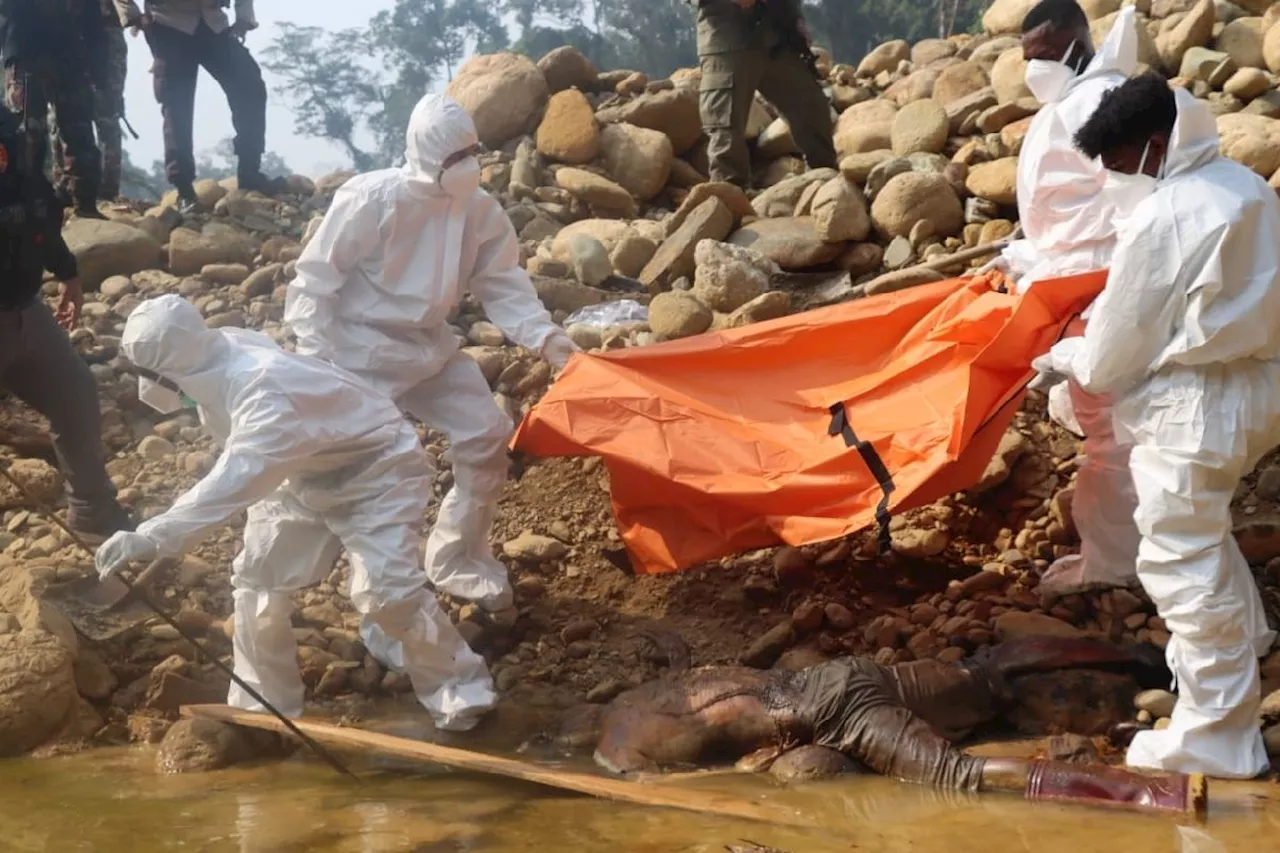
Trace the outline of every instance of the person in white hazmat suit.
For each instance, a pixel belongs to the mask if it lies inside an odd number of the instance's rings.
[[[1027,86],[1044,106],[1030,124],[1020,154],[1017,171],[1017,199],[1024,238],[1011,243],[991,265],[1006,271],[1022,293],[1038,281],[1108,268],[1116,243],[1114,203],[1104,189],[1106,169],[1075,149],[1073,137],[1097,107],[1103,95],[1129,78],[1137,68],[1138,44],[1137,18],[1133,6],[1122,9],[1101,48],[1094,54],[1087,16],[1075,0],[1044,0],[1029,12],[1022,24]],[[1064,593],[1090,587],[1136,585],[1136,560],[1139,536],[1133,517],[1136,499],[1128,467],[1129,445],[1118,441],[1111,424],[1111,405],[1106,395],[1093,395],[1072,380],[1050,386],[1050,415],[1063,426],[1084,436],[1083,459],[1077,475],[1071,513],[1082,543],[1079,553],[1060,558],[1045,572],[1041,585]]]
[[[1269,767],[1257,719],[1260,700],[1260,658],[1274,641],[1255,582],[1232,534],[1231,499],[1242,478],[1280,441],[1280,203],[1267,183],[1246,168],[1221,156],[1214,115],[1184,90],[1174,94],[1159,75],[1143,75],[1110,91],[1076,137],[1085,156],[1100,157],[1121,216],[1109,279],[1083,337],[1064,339],[1034,363],[1037,368],[1071,376],[1090,393],[1112,395],[1117,430],[1133,444],[1129,465],[1137,491],[1138,576],[1172,635],[1166,651],[1179,696],[1168,729],[1137,732],[1127,751],[1129,765],[1227,777],[1251,778]]]
[[[136,532],[116,534],[98,549],[95,562],[104,578],[132,561],[185,554],[213,529],[248,508],[243,549],[233,562],[234,628],[234,671],[285,715],[301,716],[304,697],[292,624],[292,593],[325,579],[343,547],[350,562],[350,600],[363,617],[362,632],[368,638],[375,627],[394,660],[383,661],[408,673],[417,697],[441,730],[464,731],[474,726],[496,698],[484,660],[471,650],[426,587],[419,556],[419,526],[430,502],[434,470],[412,427],[390,400],[348,372],[313,359],[286,352],[264,334],[242,330],[209,330],[194,305],[170,294],[144,302],[129,315],[122,338],[122,353],[148,378],[140,378],[139,398],[162,412],[177,411],[184,403],[179,394],[196,404],[203,424],[223,448],[212,471],[164,512],[140,525]],[[247,710],[264,710],[234,683],[227,703]]]
[[[297,351],[336,363],[368,381],[429,427],[443,432],[449,438],[455,484],[444,499],[426,547],[426,574],[434,587],[493,611],[509,608],[514,598],[505,567],[494,557],[489,539],[498,498],[508,472],[507,444],[514,424],[497,406],[477,363],[463,352],[447,317],[468,291],[478,299],[488,316],[512,341],[542,355],[554,368],[561,368],[578,348],[545,310],[520,263],[516,234],[500,203],[480,188],[479,144],[473,121],[461,106],[443,95],[427,95],[415,106],[407,130],[407,164],[402,168],[377,171],[352,178],[338,192],[320,227],[298,260],[296,279],[289,285],[284,316],[297,338]]]

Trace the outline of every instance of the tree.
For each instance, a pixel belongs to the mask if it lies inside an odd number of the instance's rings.
[[[265,53],[265,67],[284,81],[278,89],[289,98],[295,118],[295,130],[301,135],[329,140],[341,146],[360,171],[372,170],[384,159],[358,142],[358,137],[376,131],[385,107],[386,96],[379,77],[352,59],[364,55],[370,45],[366,34],[358,29],[326,33],[318,27],[303,27],[281,22],[279,35]]]
[[[128,150],[122,152],[121,192],[124,197],[159,200],[168,188],[168,183],[165,177],[163,164],[155,164],[150,172],[145,171],[131,160]],[[160,166],[158,175],[155,169],[156,165]]]

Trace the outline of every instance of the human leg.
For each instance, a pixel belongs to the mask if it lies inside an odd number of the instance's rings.
[[[320,518],[302,507],[288,492],[282,491],[249,508],[243,548],[233,562],[232,577],[234,608],[234,672],[285,715],[298,718],[303,712],[305,690],[298,667],[296,642],[291,621],[293,609],[292,593],[322,579],[332,567],[341,547]],[[228,705],[246,710],[265,711],[249,693],[233,682],[228,697]]]
[[[779,55],[769,59],[764,73],[759,78],[760,93],[775,106],[790,127],[793,138],[803,154],[810,169],[838,167],[834,142],[831,106],[819,83],[799,56],[786,50]]]
[[[195,178],[194,142],[193,137],[194,103],[199,65],[193,37],[173,28],[154,24],[146,29],[146,37],[153,54],[152,72],[155,97],[162,110],[166,177],[188,199],[195,197],[191,188]]]
[[[430,712],[437,728],[460,731],[472,728],[497,699],[485,661],[469,647],[427,588],[419,559],[419,526],[430,498],[431,468],[412,428],[405,424],[391,449],[360,476],[363,497],[353,492],[351,501],[326,514],[326,522],[347,550],[351,568],[350,597],[363,618],[362,631],[367,647],[385,663],[408,674],[420,703]]]
[[[1080,553],[1057,560],[1045,573],[1041,584],[1064,593],[1090,587],[1127,586],[1137,583],[1136,563],[1140,535],[1133,516],[1138,503],[1129,466],[1131,445],[1117,437],[1113,424],[1112,407],[1107,397],[1089,393],[1070,379],[1068,383],[1072,410],[1085,436],[1083,448],[1084,459],[1077,475],[1071,511],[1081,542]]]
[[[246,47],[228,31],[217,35],[203,25],[195,37],[200,43],[200,62],[219,84],[226,95],[236,133],[233,146],[238,159],[238,172],[242,189],[258,189],[252,185],[261,178],[260,166],[265,147],[265,117],[267,93],[260,68]]]
[[[708,155],[712,180],[732,183],[744,188],[751,184],[750,157],[745,138],[748,118],[763,64],[756,51],[739,51],[730,53],[705,55],[701,57],[700,114],[703,127],[709,138]]]
[[[75,350],[47,307],[37,300],[22,309],[3,312],[13,327],[18,347],[0,374],[2,385],[49,420],[56,454],[68,484],[68,522],[75,529],[92,537],[104,537],[132,525],[126,514],[116,501],[114,488],[106,472],[101,441],[101,420],[96,383],[88,367]]]
[[[456,353],[437,375],[408,391],[399,401],[402,407],[430,427],[448,436],[455,483],[443,501],[427,544],[426,575],[435,587],[456,596],[481,602],[487,609],[498,610],[511,606],[513,595],[505,567],[493,555],[490,538],[498,500],[509,470],[507,446],[513,426],[510,419],[495,405],[488,385],[475,361],[463,353]]]
[[[1262,365],[1173,371],[1152,381],[1150,390],[1125,404],[1121,414],[1135,438],[1130,464],[1138,500],[1136,519],[1141,535],[1136,573],[1172,635],[1166,651],[1179,693],[1169,728],[1135,734],[1126,758],[1130,765],[1246,779],[1263,772],[1269,764],[1256,719],[1260,698],[1259,658],[1272,640],[1255,582],[1232,534],[1230,501],[1242,477],[1275,440],[1280,421],[1280,367]]]

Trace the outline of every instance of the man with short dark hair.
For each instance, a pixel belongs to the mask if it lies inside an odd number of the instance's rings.
[[[194,101],[199,69],[203,67],[219,84],[226,94],[235,130],[234,148],[238,159],[238,186],[245,191],[273,192],[279,187],[260,172],[265,145],[265,118],[267,91],[258,65],[243,43],[244,36],[258,26],[252,0],[234,0],[235,20],[233,24],[223,10],[223,0],[145,0],[145,14],[133,0],[114,0],[122,25],[143,30],[154,57],[155,94],[163,113],[166,177],[178,191],[180,211],[187,212],[199,207],[193,187],[196,176],[193,135]]]
[[[1214,115],[1186,91],[1172,92],[1162,77],[1148,73],[1109,92],[1075,138],[1083,155],[1101,160],[1116,208],[1118,241],[1106,286],[1083,336],[1060,341],[1035,366],[1074,377],[1088,392],[1113,396],[1117,430],[1133,443],[1130,465],[1138,500],[1135,518],[1141,534],[1136,573],[1172,634],[1167,653],[1180,695],[1167,729],[1137,733],[1126,756],[1130,765],[1230,777],[1252,778],[1270,766],[1257,721],[1260,698],[1259,656],[1268,652],[1273,639],[1253,577],[1232,534],[1231,500],[1243,477],[1280,441],[1280,202],[1268,184],[1248,169],[1221,156]]]
[[[992,265],[1004,270],[1023,292],[1037,281],[1107,268],[1116,243],[1114,206],[1104,189],[1106,169],[1074,148],[1072,138],[1097,107],[1104,94],[1124,82],[1137,69],[1138,37],[1135,9],[1124,8],[1095,56],[1087,16],[1075,0],[1042,0],[1023,19],[1022,48],[1027,63],[1025,82],[1043,106],[1030,124],[1020,153],[1017,170],[1017,201],[1024,238],[1013,242]],[[1090,394],[1070,380],[1049,388],[1049,415],[1064,426],[1084,435],[1083,461],[1077,475],[1071,513],[1081,540],[1080,552],[1059,558],[1044,575],[1043,585],[1064,593],[1095,586],[1124,586],[1136,583],[1136,558],[1139,536],[1131,517],[1136,500],[1128,470],[1128,445],[1118,441],[1112,428],[1110,401],[1104,396]]]
[[[68,485],[68,524],[85,539],[100,541],[121,529],[132,529],[132,523],[115,498],[115,489],[105,470],[101,442],[99,406],[95,379],[63,330],[75,327],[83,297],[76,261],[61,235],[62,209],[42,171],[29,168],[24,149],[26,137],[15,115],[0,107],[0,386],[49,419],[56,453]],[[56,319],[40,297],[45,269],[57,276],[61,293]]]
[[[777,108],[785,120],[810,169],[837,167],[831,106],[818,80],[790,42],[797,35],[808,41],[799,0],[692,0],[698,9],[697,43],[701,66],[700,103],[702,125],[709,137],[708,152],[711,180],[733,183],[747,189],[751,181],[750,157],[746,141],[746,128],[751,106],[757,90]],[[794,33],[785,32],[781,20],[793,21]],[[779,10],[767,14],[764,3]]]

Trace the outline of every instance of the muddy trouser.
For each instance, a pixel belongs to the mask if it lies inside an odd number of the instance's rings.
[[[64,174],[59,189],[75,200],[79,207],[94,207],[98,197],[102,157],[93,136],[94,100],[88,70],[77,54],[14,59],[5,65],[5,98],[7,107],[22,118],[29,161],[25,166],[35,171],[43,171],[49,140],[48,116],[51,108],[56,115],[65,148],[63,159]]]
[[[260,68],[247,49],[230,31],[215,33],[202,23],[193,35],[156,23],[147,29],[146,37],[152,51],[155,95],[162,108],[166,177],[178,188],[193,183],[196,171],[193,135],[194,104],[198,72],[201,66],[219,83],[227,98],[235,131],[234,147],[241,176],[258,173],[265,144],[265,117],[267,94]]]
[[[120,189],[123,153],[123,136],[121,124],[124,113],[124,90],[127,73],[127,48],[123,30],[117,27],[106,27],[103,47],[93,57],[90,73],[94,102],[93,119],[101,155],[101,176],[99,195],[103,200],[114,200],[120,196]],[[50,134],[53,151],[52,163],[55,186],[61,186],[66,172],[64,161],[66,146],[59,123],[54,115],[50,128]]]
[[[47,307],[36,299],[20,309],[0,308],[0,386],[49,419],[56,454],[68,484],[69,522],[78,527],[113,521],[118,510],[115,500],[115,490],[105,470],[101,441],[100,413],[96,383],[87,365],[79,356]]]
[[[818,82],[800,57],[785,49],[772,56],[773,50],[767,47],[701,56],[700,108],[702,124],[709,137],[708,152],[712,180],[747,186],[751,179],[750,158],[746,140],[746,128],[754,96],[757,90],[777,108],[790,127],[794,139],[811,168],[835,168],[837,164],[830,105]]]
[[[1021,794],[1030,800],[1079,803],[1184,814],[1204,809],[1204,781],[1178,775],[1150,779],[1111,767],[1081,767],[1059,762],[1012,759],[983,759],[958,750],[926,721],[926,714],[951,722],[977,723],[1000,702],[998,679],[989,679],[963,665],[956,666],[926,661],[886,669],[864,659],[841,659],[812,667],[793,676],[790,693],[798,688],[800,714],[813,728],[813,744],[839,750],[879,773],[911,782],[964,791],[1003,791]],[[898,703],[911,702],[913,709]]]

